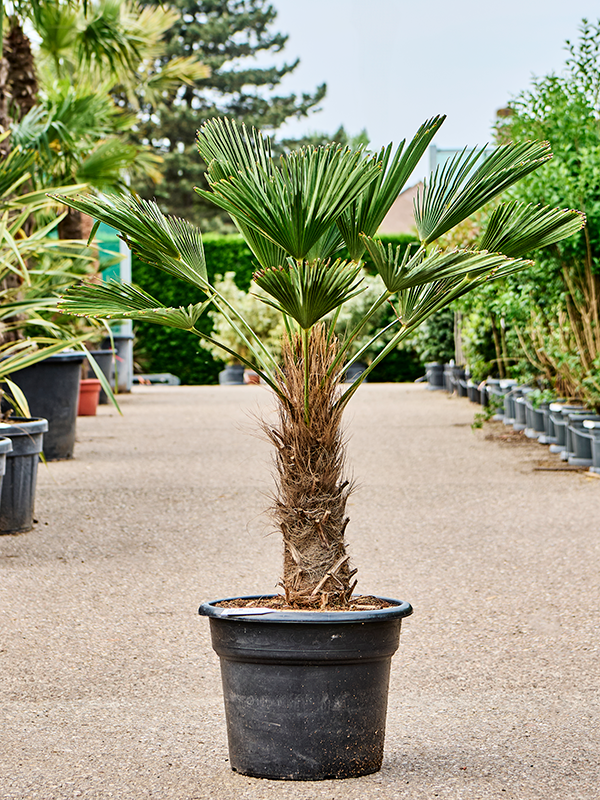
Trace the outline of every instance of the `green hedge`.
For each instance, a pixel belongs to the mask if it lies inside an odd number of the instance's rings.
[[[134,358],[140,370],[147,373],[169,372],[178,376],[183,384],[212,384],[218,382],[218,373],[224,365],[198,346],[200,341],[187,332],[139,322],[135,329],[136,336]],[[257,262],[241,236],[221,236],[208,234],[203,238],[208,274],[211,281],[215,275],[236,272],[236,284],[242,289],[248,290]],[[167,306],[180,306],[198,302],[203,298],[201,291],[172,276],[146,264],[134,256],[132,260],[132,280]],[[412,380],[423,372],[411,353],[392,352],[374,371],[372,381]],[[406,234],[381,236],[382,243],[394,246],[417,241],[414,236]],[[210,319],[204,316],[198,326],[209,334],[211,327]],[[340,257],[345,255],[342,250]]]

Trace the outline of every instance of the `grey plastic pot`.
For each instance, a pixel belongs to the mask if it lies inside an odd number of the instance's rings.
[[[345,372],[343,382],[346,383],[353,383],[355,379],[364,373],[367,368],[367,364],[363,362],[356,362],[348,367]],[[367,382],[365,378],[365,382]]]
[[[591,446],[592,463],[590,466],[590,472],[600,474],[600,421],[588,420],[584,420],[583,425],[584,430],[591,436],[590,444]]]
[[[43,436],[48,429],[47,420],[41,419],[12,418],[10,423],[0,423],[0,436],[10,439],[13,448],[6,453],[6,470],[2,484],[0,499],[0,534],[26,532],[32,529],[39,454],[42,450]]]
[[[111,349],[105,349],[101,350],[89,351],[94,358],[103,374],[109,383],[114,389],[114,381],[115,377],[114,370],[114,358],[115,352]],[[108,404],[109,401],[106,393],[101,387],[98,404]],[[88,364],[86,378],[95,378],[96,376],[92,368]]]
[[[565,449],[566,445],[567,425],[568,421],[567,414],[575,412],[585,413],[584,407],[565,404],[553,403],[550,406],[551,427],[548,429],[553,431],[555,441],[550,443],[550,452],[557,454],[562,453]]]
[[[594,414],[590,412],[586,413],[574,413],[566,415],[568,420],[565,439],[565,448],[560,455],[562,459],[567,461],[570,466],[589,467],[593,465],[593,461],[591,447],[591,434],[584,428],[584,420],[596,421],[600,421],[600,416]]]
[[[232,365],[227,365],[219,374],[219,385],[244,385],[244,366],[240,364],[234,364]]]
[[[0,497],[3,482],[3,478],[5,474],[6,468],[6,458],[8,453],[12,451],[12,441],[8,438],[0,438]]]
[[[256,614],[255,610],[221,608],[216,601],[201,604],[199,613],[210,618],[212,645],[220,659],[231,769],[255,777],[290,780],[317,780],[356,777],[380,770],[383,754],[390,662],[398,646],[402,618],[413,613],[410,604],[390,599],[394,606],[380,610],[343,612],[277,611]]]
[[[528,400],[524,399],[525,409],[526,427],[523,431],[528,438],[536,439],[546,432],[546,424],[543,410],[548,408],[548,404],[544,404],[537,408]]]
[[[427,389],[433,391],[444,390],[444,364],[437,362],[430,362],[425,364],[427,384]]]

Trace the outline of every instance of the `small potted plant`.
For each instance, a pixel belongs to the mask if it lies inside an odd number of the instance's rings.
[[[483,151],[459,154],[430,176],[414,204],[420,247],[386,249],[374,236],[385,214],[425,152],[444,118],[426,121],[410,143],[376,153],[335,145],[306,147],[274,159],[268,138],[226,119],[209,120],[199,132],[198,147],[207,167],[209,190],[197,192],[229,212],[259,262],[253,281],[262,291],[262,301],[279,311],[285,328],[280,357],[275,356],[236,307],[208,280],[200,232],[185,221],[164,216],[156,204],[135,197],[65,198],[64,203],[114,227],[140,258],[206,292],[204,302],[169,309],[139,287],[112,282],[71,288],[60,305],[70,313],[108,319],[139,319],[186,330],[257,371],[277,403],[277,419],[264,422],[264,431],[274,447],[276,488],[273,517],[283,541],[282,594],[217,600],[202,604],[201,613],[209,616],[214,647],[220,654],[232,769],[248,775],[282,779],[317,779],[358,776],[375,771],[381,766],[390,660],[398,645],[401,619],[412,612],[408,602],[356,594],[356,571],[346,550],[347,502],[353,486],[344,473],[343,411],[372,369],[432,314],[489,279],[515,273],[531,263],[523,255],[578,231],[585,222],[581,213],[514,203],[498,204],[477,249],[440,248],[435,244],[441,235],[551,157],[547,142],[502,146],[482,161]],[[358,323],[341,338],[334,333],[336,312],[369,284],[361,273],[361,260],[366,248],[384,287]],[[378,309],[393,302],[394,318],[376,337],[392,332],[385,346],[351,385],[342,386],[344,370],[361,360],[370,343],[347,355]],[[197,319],[210,309],[220,311],[252,357],[196,328]],[[334,258],[342,244],[350,255],[345,261]]]

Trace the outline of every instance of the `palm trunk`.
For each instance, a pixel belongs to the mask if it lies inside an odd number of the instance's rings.
[[[10,88],[13,106],[17,120],[21,120],[37,103],[38,83],[33,54],[31,48],[31,42],[24,33],[17,19],[13,17],[10,21],[10,27],[4,43],[4,53],[9,65],[9,69],[7,78]]]
[[[347,524],[346,505],[352,486],[344,477],[345,447],[341,428],[342,412],[334,405],[340,391],[341,369],[327,379],[326,374],[337,353],[337,341],[328,342],[326,329],[319,325],[312,328],[306,348],[300,336],[284,343],[283,363],[280,387],[285,396],[279,403],[278,425],[265,425],[265,431],[276,448],[277,489],[273,515],[281,531],[284,543],[283,586],[287,602],[293,605],[318,607],[347,605],[356,583],[352,579],[356,571],[350,568],[344,537]],[[308,370],[304,370],[304,350],[308,351]],[[305,394],[306,375],[309,391]]]

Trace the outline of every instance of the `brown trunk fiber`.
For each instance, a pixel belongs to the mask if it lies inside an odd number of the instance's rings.
[[[38,84],[30,41],[23,31],[16,18],[11,18],[9,31],[4,42],[4,53],[9,65],[8,72],[8,80],[12,97],[15,118],[20,121],[37,102]]]
[[[351,570],[345,548],[344,535],[347,524],[346,505],[352,486],[344,477],[345,447],[341,427],[342,412],[334,406],[340,392],[341,369],[337,367],[331,376],[325,376],[338,351],[337,341],[328,342],[324,326],[315,326],[311,332],[309,343],[309,424],[305,415],[305,379],[303,345],[300,336],[284,343],[283,362],[280,387],[286,398],[279,401],[278,423],[274,426],[265,424],[265,431],[276,448],[277,490],[273,514],[283,536],[284,556],[283,586],[288,603],[314,607],[347,605],[356,582],[351,582],[356,570]]]

